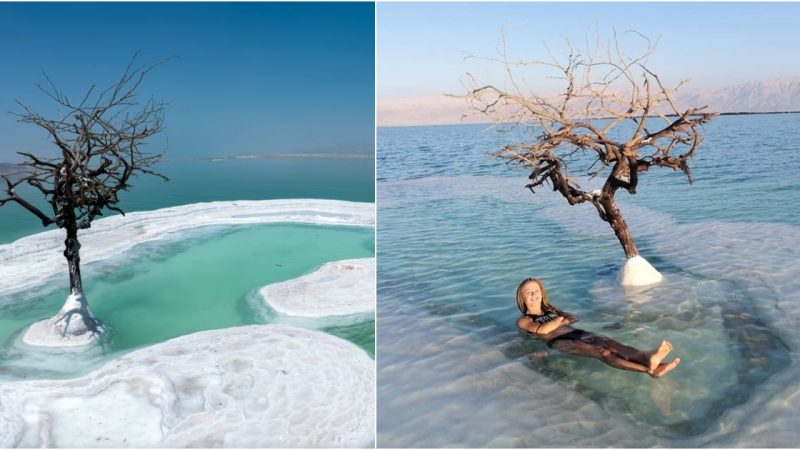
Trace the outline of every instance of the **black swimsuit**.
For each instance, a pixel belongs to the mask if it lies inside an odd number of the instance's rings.
[[[547,341],[547,346],[551,348],[554,342],[558,340],[571,340],[580,341],[585,337],[589,337],[590,333],[579,329],[575,329],[569,332],[555,337]]]
[[[548,347],[552,348],[553,343],[558,340],[579,340],[590,335],[591,333],[579,329],[575,329],[571,331],[555,337],[547,341],[546,343]],[[532,314],[526,314],[526,316],[531,318],[535,322],[539,324],[543,324],[552,320],[553,320],[560,315],[555,313],[551,313],[549,314],[540,315]]]

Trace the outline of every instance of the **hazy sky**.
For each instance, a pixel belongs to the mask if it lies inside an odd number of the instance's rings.
[[[0,161],[16,161],[15,150],[38,151],[53,147],[34,126],[20,123],[8,111],[17,111],[16,98],[47,110],[44,96],[34,84],[44,82],[43,69],[70,97],[79,97],[93,82],[103,87],[117,80],[133,54],[141,49],[140,62],[153,62],[171,55],[180,57],[156,69],[145,81],[140,92],[145,96],[153,95],[168,103],[165,122],[168,140],[168,158],[208,155],[306,151],[371,151],[374,132],[374,6],[368,3],[327,4],[313,3],[268,4],[92,3],[67,4],[41,3],[0,3]],[[153,149],[166,144],[162,138]]]
[[[800,60],[797,56],[800,45],[800,3],[452,3],[425,4],[413,3],[382,3],[377,5],[378,97],[423,96],[462,91],[459,79],[467,70],[489,78],[498,75],[484,63],[465,61],[463,51],[482,56],[494,56],[504,28],[511,56],[530,59],[546,58],[543,40],[557,47],[563,36],[580,44],[588,33],[598,31],[608,36],[614,26],[618,32],[633,29],[661,40],[649,64],[667,80],[691,78],[688,88],[702,90],[744,82],[800,76]]]

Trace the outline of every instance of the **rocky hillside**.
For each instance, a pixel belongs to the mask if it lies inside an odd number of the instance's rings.
[[[686,93],[678,96],[680,104],[687,105],[709,105],[710,109],[722,112],[773,112],[800,111],[800,78],[751,82],[727,87],[707,92],[697,93]]]

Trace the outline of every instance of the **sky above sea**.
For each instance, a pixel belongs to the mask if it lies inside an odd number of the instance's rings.
[[[579,47],[598,32],[606,40],[616,29],[624,48],[634,40],[624,32],[633,29],[659,41],[657,49],[647,63],[668,83],[690,78],[692,89],[705,90],[748,82],[800,76],[800,59],[792,57],[800,45],[800,35],[795,31],[800,9],[799,3],[648,2],[634,3],[576,2],[448,3],[378,3],[377,8],[377,93],[379,101],[383,98],[433,96],[464,91],[461,81],[468,71],[487,83],[501,83],[505,75],[501,68],[476,59],[464,59],[468,55],[495,57],[504,33],[509,54],[516,59],[548,59],[545,42],[557,56],[565,56],[563,38],[567,38]],[[556,82],[536,79],[536,84],[546,90]]]
[[[44,71],[69,98],[79,99],[93,83],[102,88],[116,82],[136,51],[139,63],[152,63],[171,56],[177,56],[149,74],[139,90],[142,101],[152,96],[166,102],[165,133],[151,140],[149,151],[167,150],[167,158],[306,152],[372,153],[374,132],[374,5],[367,3],[0,3],[0,136],[0,161],[17,162],[16,151],[27,151],[43,154],[54,151],[45,134],[33,125],[19,123],[12,113],[21,111],[15,102],[19,99],[45,114],[57,114],[51,102],[36,86],[47,83]]]

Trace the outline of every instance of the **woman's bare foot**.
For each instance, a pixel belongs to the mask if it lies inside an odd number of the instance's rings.
[[[659,366],[661,362],[673,348],[671,343],[665,340],[661,342],[660,346],[649,353],[649,367],[650,371],[655,371]]]
[[[650,373],[651,377],[657,378],[662,376],[674,369],[680,362],[680,358],[676,358],[668,363],[664,363],[660,364],[657,368]]]

